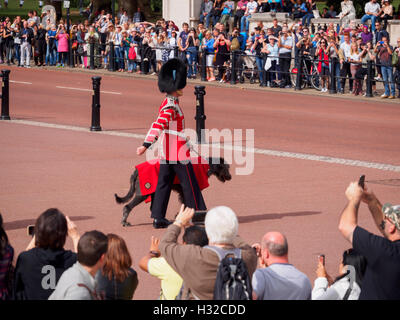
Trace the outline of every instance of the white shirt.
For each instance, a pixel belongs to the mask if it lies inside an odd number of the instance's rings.
[[[348,43],[344,42],[340,44],[340,49],[342,49],[345,57],[346,59],[350,57],[351,45],[351,43]]]
[[[372,13],[378,13],[380,11],[380,7],[379,3],[375,2],[377,3],[372,3],[372,1],[371,1],[367,3],[366,2],[365,9],[365,13],[369,12]]]
[[[247,8],[248,14],[251,14],[256,12],[258,5],[259,4],[255,1],[251,2],[248,2],[247,4]]]
[[[293,38],[291,36],[287,36],[286,41],[284,37],[285,36],[281,36],[281,45],[293,47]],[[289,49],[282,47],[279,48],[279,53],[288,53],[292,51],[292,49]]]
[[[312,294],[312,300],[343,300],[344,297],[349,287],[349,279],[346,277],[341,279],[333,284],[328,288],[328,279],[320,277],[315,280],[313,289]],[[347,300],[358,300],[361,290],[358,284],[354,281],[352,290]]]
[[[114,42],[115,45],[120,45],[122,41],[122,33],[118,33],[118,31],[115,35]]]

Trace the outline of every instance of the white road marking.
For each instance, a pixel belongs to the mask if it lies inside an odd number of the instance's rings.
[[[293,159],[298,159],[312,161],[316,161],[334,164],[338,164],[348,166],[362,167],[386,171],[400,172],[400,166],[390,164],[371,162],[359,160],[338,158],[329,156],[307,154],[301,153],[296,153],[284,151],[272,150],[257,148],[245,148],[238,146],[233,146],[217,144],[212,144],[212,147],[228,150],[232,150],[277,157],[281,157]],[[11,120],[0,122],[1,123],[9,123],[20,124],[43,127],[60,129],[83,132],[91,132],[89,128],[67,125],[63,125],[40,122],[25,120]],[[140,139],[143,140],[146,135],[114,131],[97,131],[96,134],[100,134],[130,138]]]
[[[10,83],[24,84],[31,85],[33,84],[31,82],[17,81],[13,80],[9,80]]]
[[[58,86],[56,86],[56,88],[63,89],[73,90],[89,92],[93,92],[93,89],[76,88],[72,87]],[[100,92],[106,94],[122,95],[122,93],[120,92],[104,91],[101,90]]]

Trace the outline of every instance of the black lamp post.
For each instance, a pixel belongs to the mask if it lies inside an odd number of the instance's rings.
[[[112,22],[115,26],[115,0],[112,0]]]

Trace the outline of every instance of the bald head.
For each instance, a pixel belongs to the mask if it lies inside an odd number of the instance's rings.
[[[268,250],[270,255],[272,256],[279,257],[283,257],[288,255],[288,245],[286,237],[281,233],[279,232],[269,232],[264,235],[264,236],[261,243],[262,249],[266,249]]]

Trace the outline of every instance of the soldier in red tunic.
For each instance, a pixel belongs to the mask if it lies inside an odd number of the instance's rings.
[[[160,71],[158,81],[158,85],[161,92],[167,93],[166,97],[160,106],[157,120],[153,122],[142,146],[137,149],[137,154],[141,155],[163,134],[164,136],[161,142],[160,168],[157,186],[154,197],[151,217],[154,219],[153,224],[153,228],[165,228],[171,223],[165,217],[172,186],[175,176],[178,176],[184,195],[184,203],[186,207],[194,208],[196,210],[206,210],[206,206],[203,198],[190,161],[190,153],[184,133],[184,115],[179,105],[179,97],[183,95],[182,89],[186,86],[186,79],[187,75],[186,66],[180,59],[172,59],[163,65]]]

